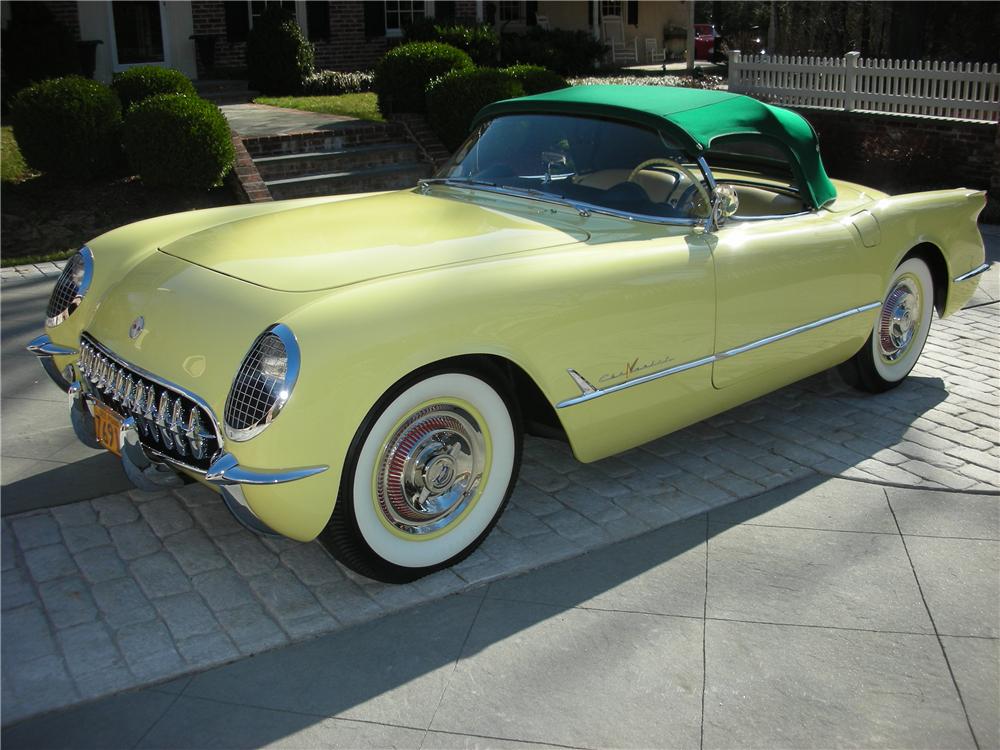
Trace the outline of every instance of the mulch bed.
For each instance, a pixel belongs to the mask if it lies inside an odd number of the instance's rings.
[[[237,202],[231,188],[225,186],[206,192],[177,192],[147,188],[135,177],[121,177],[86,183],[42,175],[17,183],[3,183],[0,205],[0,259],[3,265],[64,257],[92,238],[124,224],[165,214],[233,204]]]

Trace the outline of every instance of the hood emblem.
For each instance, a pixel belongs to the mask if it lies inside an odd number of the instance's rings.
[[[144,318],[140,315],[132,321],[129,331],[129,338],[135,340],[144,331]]]

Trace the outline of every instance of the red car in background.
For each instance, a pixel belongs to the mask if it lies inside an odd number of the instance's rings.
[[[716,40],[719,36],[713,24],[695,24],[695,59],[702,60],[713,60],[714,58]]]

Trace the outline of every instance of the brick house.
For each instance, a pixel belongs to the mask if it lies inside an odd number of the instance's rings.
[[[592,32],[596,39],[602,37],[602,18],[618,16],[626,38],[642,40],[650,37],[661,41],[666,26],[689,27],[693,0],[662,1],[610,0],[368,0],[85,0],[78,2],[63,0],[39,0],[80,40],[98,40],[94,78],[109,82],[113,73],[137,64],[158,64],[178,69],[193,79],[211,75],[205,58],[211,56],[214,69],[237,71],[245,66],[245,40],[254,21],[268,3],[279,4],[293,13],[315,48],[316,67],[343,70],[370,69],[402,33],[403,26],[420,17],[455,23],[493,23],[502,33],[523,33],[534,25]],[[22,3],[3,0],[0,4],[4,28]]]

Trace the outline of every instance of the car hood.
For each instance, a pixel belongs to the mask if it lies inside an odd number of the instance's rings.
[[[523,216],[449,196],[424,194],[414,191],[398,191],[315,205],[290,204],[289,208],[200,229],[160,247],[164,253],[250,283],[280,291],[303,292],[333,288],[382,277],[450,264],[459,264],[495,256],[542,249],[585,240],[587,235],[538,222],[525,210]]]

